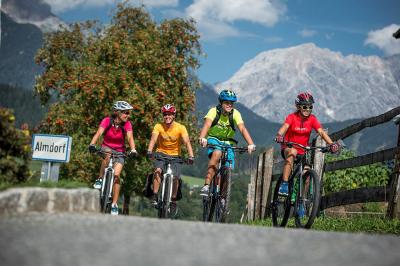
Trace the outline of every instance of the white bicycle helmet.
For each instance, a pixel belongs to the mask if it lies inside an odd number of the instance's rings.
[[[132,110],[133,108],[130,104],[125,101],[116,101],[113,105],[113,109],[117,111]]]

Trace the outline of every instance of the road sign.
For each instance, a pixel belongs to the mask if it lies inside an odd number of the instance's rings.
[[[71,137],[63,135],[34,134],[32,140],[32,152],[33,150],[32,159],[35,160],[39,160],[51,162],[69,162],[72,141]]]

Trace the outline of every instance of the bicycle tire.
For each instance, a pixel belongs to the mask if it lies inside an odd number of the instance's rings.
[[[208,196],[203,198],[203,221],[205,221],[212,222],[212,221],[214,214],[215,207],[216,201],[216,193],[215,180],[216,176],[214,176],[211,181],[209,185],[209,189]]]
[[[320,184],[318,174],[313,170],[308,170],[303,177],[303,183],[309,182],[308,186],[305,190],[304,198],[300,194],[300,190],[297,191],[295,206],[295,221],[296,227],[310,229],[318,213],[320,200]],[[300,216],[299,212],[299,208],[301,204],[304,206],[304,216]],[[302,186],[305,187],[305,184]]]
[[[105,182],[104,190],[103,191],[103,195],[101,195],[101,211],[104,213],[109,213],[111,210],[110,206],[111,204],[109,200],[108,196],[110,192],[110,182],[112,178],[112,173],[111,171],[107,171],[104,182]]]
[[[216,219],[216,222],[223,223],[225,223],[228,215],[229,213],[229,209],[231,190],[231,168],[225,166],[222,172],[222,176],[223,188],[222,187],[223,194],[222,192],[219,198],[218,196],[218,202],[216,211],[220,213],[217,215],[218,219]]]
[[[287,223],[290,216],[291,208],[290,196],[291,194],[293,181],[291,179],[289,182],[289,196],[282,196],[278,195],[279,188],[282,182],[282,176],[280,176],[277,182],[274,190],[273,199],[271,205],[271,211],[273,226],[278,227],[285,227]]]

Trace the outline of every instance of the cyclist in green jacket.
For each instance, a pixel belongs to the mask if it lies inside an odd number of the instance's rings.
[[[204,124],[201,130],[199,138],[199,142],[202,147],[206,147],[207,144],[222,145],[232,145],[236,142],[233,138],[235,134],[235,127],[236,125],[248,145],[248,153],[251,154],[256,148],[251,137],[244,124],[243,120],[239,111],[233,107],[234,103],[238,100],[236,94],[230,90],[224,90],[220,92],[218,99],[219,101],[219,105],[210,109],[204,119]],[[204,185],[200,191],[200,195],[204,196],[208,196],[209,187],[212,177],[216,174],[217,166],[222,154],[221,150],[217,147],[209,147],[207,152],[210,159]],[[231,167],[234,168],[234,154],[233,150],[228,150],[228,159],[233,161]]]

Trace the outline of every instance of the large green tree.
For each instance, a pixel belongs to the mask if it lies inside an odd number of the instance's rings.
[[[64,134],[72,136],[73,144],[70,162],[62,167],[61,178],[69,178],[90,182],[97,174],[100,162],[87,153],[87,147],[102,118],[110,114],[112,103],[117,100],[127,100],[134,108],[131,119],[134,129],[134,136],[138,151],[142,156],[126,165],[125,170],[125,195],[132,191],[140,192],[144,177],[149,170],[150,164],[144,156],[152,128],[161,117],[160,107],[168,102],[177,105],[177,114],[176,119],[187,126],[192,135],[196,129],[194,113],[194,91],[198,86],[198,82],[191,73],[199,66],[198,58],[201,54],[198,34],[193,20],[173,19],[156,23],[144,8],[135,8],[121,3],[115,10],[110,25],[104,26],[95,22],[75,23],[59,31],[47,35],[43,46],[36,55],[36,62],[44,67],[45,71],[36,79],[35,91],[40,95],[42,103],[48,102],[50,98],[57,98],[56,103],[52,104],[41,128],[41,133]]]

